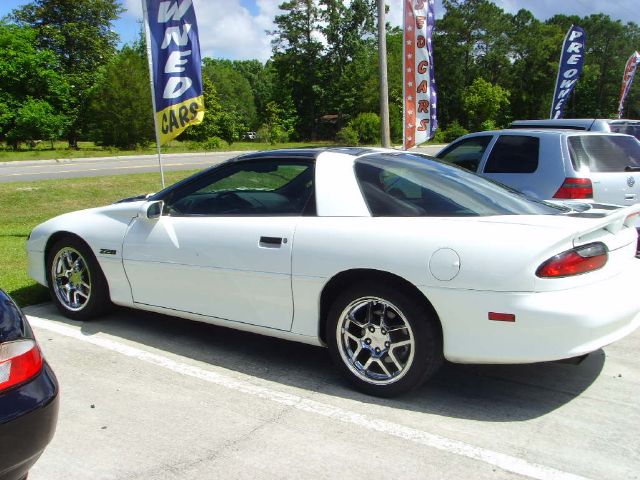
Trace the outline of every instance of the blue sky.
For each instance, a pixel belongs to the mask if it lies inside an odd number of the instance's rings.
[[[273,19],[278,12],[278,5],[284,0],[194,0],[198,21],[203,56],[218,57],[234,59],[246,59],[257,58],[264,61],[270,56],[270,40],[264,31],[273,28]],[[558,13],[579,15],[583,16],[602,12],[625,22],[633,21],[638,22],[638,0],[493,0],[497,5],[510,12],[514,13],[523,7],[532,11],[537,18],[545,19]],[[141,0],[119,0],[127,10],[113,26],[123,42],[130,42],[136,38],[138,30],[138,22],[141,17]],[[400,25],[402,0],[386,0],[390,8],[389,21],[393,24]],[[29,2],[25,0],[0,0],[0,17],[7,15],[12,9]],[[441,2],[436,0],[437,14],[441,12]]]

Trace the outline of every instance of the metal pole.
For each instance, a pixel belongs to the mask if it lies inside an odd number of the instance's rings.
[[[160,137],[157,123],[156,108],[155,91],[153,71],[153,63],[151,45],[151,33],[149,23],[147,4],[147,0],[142,0],[143,12],[144,16],[143,19],[145,31],[146,46],[149,70],[151,94],[153,109],[154,127],[156,139],[157,151],[159,168],[161,176],[161,180],[162,188],[165,189],[165,180],[164,176],[161,152]]]
[[[402,150],[407,150],[406,135],[407,128],[406,109],[407,109],[406,102],[406,62],[406,22],[407,14],[406,10],[407,6],[407,2],[403,0],[403,18],[402,53],[402,102]]]
[[[381,139],[382,147],[389,148],[391,144],[390,137],[389,116],[388,93],[387,62],[386,35],[385,8],[385,0],[378,0],[378,39],[379,61],[380,93],[380,107],[381,129]]]

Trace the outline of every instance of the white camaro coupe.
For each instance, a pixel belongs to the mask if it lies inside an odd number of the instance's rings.
[[[152,196],[62,215],[35,227],[28,242],[30,276],[49,288],[54,303],[69,318],[85,320],[105,312],[112,304],[152,311],[327,347],[338,367],[360,390],[374,395],[393,396],[419,386],[446,360],[463,363],[527,363],[581,356],[623,337],[640,325],[640,260],[635,258],[637,233],[633,225],[640,207],[590,209],[584,212],[532,200],[464,170],[415,154],[376,149],[339,148],[271,151],[245,155],[199,173]]]

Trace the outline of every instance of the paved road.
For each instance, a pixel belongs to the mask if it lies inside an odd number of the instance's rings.
[[[157,156],[139,156],[112,157],[49,161],[45,160],[37,161],[0,163],[0,182],[25,182],[41,180],[126,174],[158,171],[158,161]],[[163,156],[163,165],[165,170],[183,170],[200,169],[223,161],[245,152],[219,152],[221,153],[171,154]]]
[[[582,364],[552,363],[524,366],[474,366],[448,365],[428,384],[410,395],[389,401],[355,393],[337,376],[326,350],[159,315],[122,310],[98,321],[83,323],[62,319],[49,304],[26,309],[38,338],[61,384],[61,410],[56,437],[30,474],[30,480],[110,480],[237,479],[429,478],[434,479],[636,479],[640,478],[640,362],[640,332],[589,356]]]
[[[49,160],[14,162],[0,162],[0,183],[27,181],[25,182],[47,179],[99,176],[151,172],[158,171],[158,160],[156,155],[144,155],[142,156],[112,157],[64,160]],[[165,170],[184,170],[201,169],[216,164],[245,152],[217,152],[213,153],[201,153],[169,154],[163,156],[163,163]],[[424,153],[433,154],[440,150],[441,146],[428,146],[417,149]]]

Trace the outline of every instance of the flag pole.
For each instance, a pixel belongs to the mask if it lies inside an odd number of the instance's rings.
[[[379,84],[380,92],[380,106],[381,128],[381,143],[383,148],[390,148],[389,102],[388,99],[388,84],[387,61],[386,36],[386,31],[385,12],[386,6],[384,0],[378,0],[378,46],[379,74],[380,80]]]
[[[402,150],[407,150],[406,137],[406,107],[406,50],[406,5],[406,1],[403,0],[403,8],[402,12],[403,14],[402,53],[402,83],[403,93],[402,116]]]
[[[149,23],[147,0],[142,0],[144,29],[145,29],[146,48],[148,61],[151,94],[153,109],[154,129],[156,140],[157,152],[162,188],[165,189],[165,182],[162,159],[160,137],[157,122],[156,108],[155,89],[153,71],[154,73],[151,46],[151,33]]]

